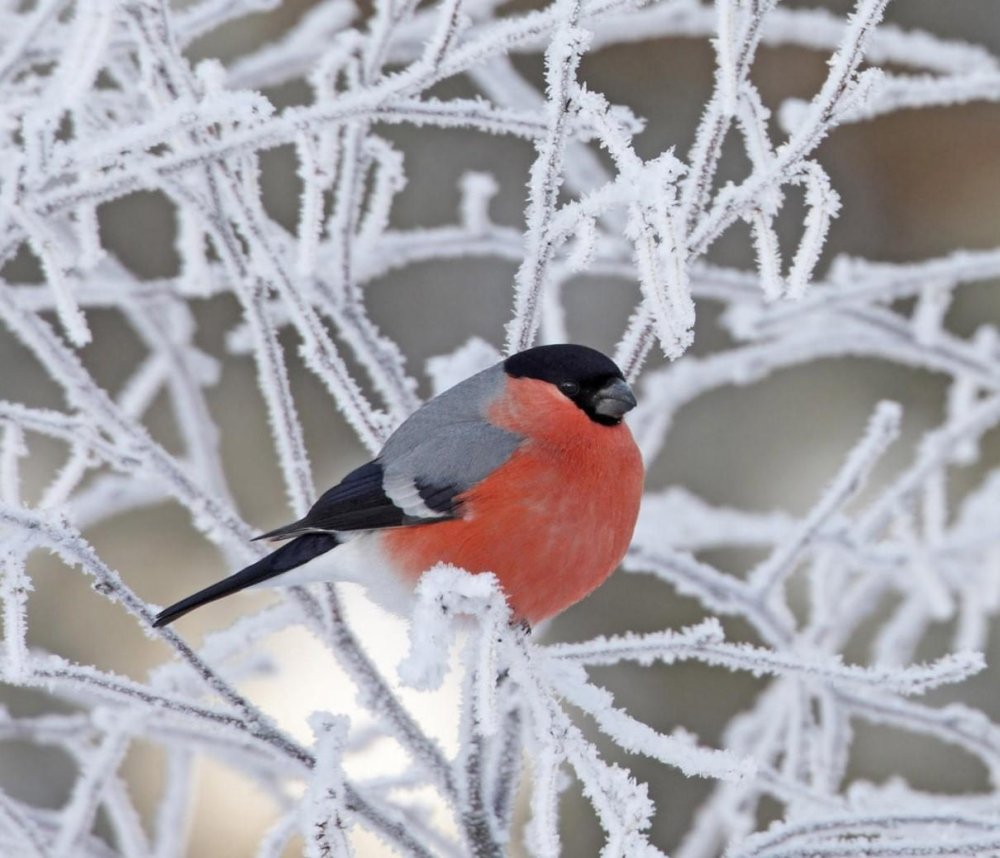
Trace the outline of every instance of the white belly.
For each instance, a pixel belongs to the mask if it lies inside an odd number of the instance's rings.
[[[337,534],[346,541],[340,545],[294,569],[254,586],[254,588],[296,586],[320,582],[355,583],[364,587],[372,601],[392,613],[409,615],[413,602],[413,588],[403,577],[396,573],[381,547],[378,533],[369,532],[354,534]]]

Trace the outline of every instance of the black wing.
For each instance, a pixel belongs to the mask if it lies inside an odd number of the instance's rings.
[[[455,516],[457,507],[456,496],[460,489],[450,486],[437,486],[421,483],[415,486],[431,515],[425,516],[404,511],[385,493],[383,468],[376,460],[366,464],[349,473],[341,482],[324,493],[302,519],[256,537],[260,539],[280,540],[311,532],[342,532],[388,528],[439,521]]]

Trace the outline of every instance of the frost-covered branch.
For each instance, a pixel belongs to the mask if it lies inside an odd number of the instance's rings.
[[[311,855],[351,855],[360,829],[404,855],[503,855],[520,839],[536,856],[565,851],[562,793],[572,785],[592,807],[608,855],[655,855],[653,793],[608,758],[606,748],[714,782],[676,851],[677,856],[976,854],[996,850],[1000,728],[972,704],[918,697],[987,669],[983,656],[1000,602],[1000,555],[994,518],[1000,495],[989,435],[1000,422],[1000,339],[995,318],[959,333],[950,314],[965,287],[1000,277],[1000,247],[897,263],[829,255],[830,227],[856,203],[835,186],[822,146],[836,128],[894,113],[997,100],[1000,61],[985,47],[882,21],[889,0],[857,0],[850,15],[759,0],[559,0],[525,11],[487,0],[317,2],[284,32],[228,61],[191,61],[218,32],[280,7],[276,0],[94,0],[0,4],[0,326],[16,348],[0,401],[0,680],[53,704],[40,714],[0,711],[0,742],[59,750],[73,770],[62,807],[52,810],[0,789],[0,852],[21,855],[178,855],[190,850],[186,830],[199,755],[210,755],[257,786],[275,812],[258,854],[279,856],[298,835]],[[219,387],[232,363],[252,363],[260,396],[237,407],[265,414],[281,486],[266,488],[296,518],[315,500],[325,449],[310,417],[342,422],[372,454],[421,399],[535,342],[578,339],[576,289],[583,278],[636,287],[625,332],[601,328],[641,399],[630,424],[648,466],[674,454],[673,426],[689,404],[820,361],[855,356],[937,376],[946,392],[937,425],[924,433],[899,405],[869,403],[872,415],[806,509],[752,510],[652,480],[624,570],[654,577],[665,601],[690,596],[708,617],[691,627],[548,644],[510,620],[493,578],[444,567],[424,575],[400,675],[382,670],[336,590],[291,589],[281,602],[190,644],[178,631],[154,630],[142,570],[114,561],[108,535],[129,512],[172,508],[220,558],[210,576],[255,559],[254,532],[236,498],[232,439],[221,429]],[[651,152],[645,119],[626,95],[618,104],[590,84],[588,57],[609,47],[676,39],[710,40],[714,71],[699,120]],[[510,273],[509,317],[490,342],[459,333],[422,367],[408,338],[369,306],[372,285],[393,280],[401,302],[423,300],[409,274],[475,261]],[[719,736],[644,723],[599,671],[624,664],[673,672],[682,661],[753,675],[759,684]],[[84,579],[134,623],[163,661],[143,677],[61,651],[41,629],[48,564]],[[431,224],[407,195],[409,137],[443,130],[475,145],[533,148],[520,222],[500,216],[512,197],[487,171],[455,176],[455,213]],[[313,715],[311,741],[297,740],[243,684],[272,675],[265,642],[296,625],[333,656],[351,684],[341,709]],[[868,723],[940,743],[985,765],[990,786],[962,795],[928,796],[896,779],[883,788],[860,782],[848,765],[858,725]],[[140,277],[115,250],[104,214],[139,192],[167,204],[176,223],[176,271]],[[827,68],[815,91],[772,104],[758,83],[760,61],[781,46],[812,52]],[[455,671],[461,714],[456,738],[419,716],[403,683],[429,696]],[[152,813],[131,799],[127,760],[138,743],[162,751],[165,771]],[[267,153],[294,159],[299,215],[289,228],[269,204]],[[717,349],[689,355],[705,305],[714,304],[728,341]],[[723,268],[705,258],[724,240],[744,247],[747,269]],[[402,763],[392,774],[359,774],[373,749],[390,747]],[[113,340],[132,363],[110,371],[92,356]],[[758,552],[735,574],[709,551]],[[273,88],[299,82],[302,103],[279,109]],[[221,331],[208,327],[223,302],[235,309]],[[542,58],[545,79],[535,82],[523,54]],[[655,343],[670,362],[642,371]],[[651,68],[649,86],[677,87]],[[146,537],[128,526],[131,547]]]

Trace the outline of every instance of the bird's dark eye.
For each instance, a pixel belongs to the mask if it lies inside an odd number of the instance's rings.
[[[571,398],[579,394],[581,388],[578,382],[572,381],[565,381],[558,384],[558,389],[565,395]]]

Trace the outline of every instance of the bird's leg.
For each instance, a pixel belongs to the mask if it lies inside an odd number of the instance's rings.
[[[510,627],[514,630],[520,632],[522,636],[526,638],[531,636],[532,632],[532,627],[526,619],[522,618],[518,618],[510,620]]]

